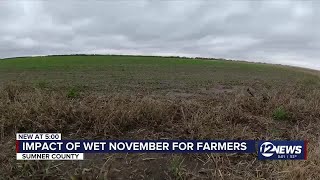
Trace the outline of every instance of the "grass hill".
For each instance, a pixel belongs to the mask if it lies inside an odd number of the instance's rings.
[[[56,176],[74,179],[82,177],[89,179],[119,178],[146,179],[155,178],[164,179],[190,179],[194,178],[247,179],[315,179],[320,177],[319,139],[320,117],[320,80],[318,72],[306,69],[274,65],[221,60],[216,59],[212,60],[168,57],[124,56],[50,56],[46,57],[32,57],[0,60],[0,148],[4,151],[0,152],[0,162],[4,162],[0,169],[0,173],[5,177],[18,179],[39,178],[51,179]],[[61,132],[65,139],[158,139],[162,138],[177,139],[276,139],[309,140],[309,153],[307,161],[258,161],[256,155],[218,154],[114,154],[96,155],[83,162],[57,162],[15,161],[15,132]]]

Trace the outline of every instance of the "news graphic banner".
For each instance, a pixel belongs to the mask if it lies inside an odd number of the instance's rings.
[[[39,133],[18,133],[16,141],[17,160],[84,160],[84,153],[255,153],[255,141],[251,140],[238,141],[226,140],[151,140],[61,140],[61,134]]]
[[[252,140],[62,140],[60,133],[18,133],[16,136],[16,146],[17,160],[84,160],[84,153],[256,153],[256,141]],[[303,141],[258,141],[258,160],[274,160],[278,159],[282,160],[289,159],[306,159],[307,155],[307,144]]]

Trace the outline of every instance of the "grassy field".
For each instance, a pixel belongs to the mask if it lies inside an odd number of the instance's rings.
[[[318,72],[294,67],[219,60],[203,60],[199,59],[129,56],[53,56],[49,57],[20,58],[0,60],[0,147],[2,151],[0,155],[0,175],[5,179],[53,179],[57,176],[67,179],[215,179],[315,179],[320,178],[320,147],[319,143],[320,113],[320,80]],[[309,140],[309,153],[307,161],[258,161],[256,155],[222,154],[113,154],[95,155],[82,162],[15,161],[15,132],[61,132],[65,139],[216,139],[280,139]]]
[[[91,90],[104,91],[116,90],[143,91],[162,91],[167,92],[175,89],[184,91],[191,90],[197,90],[200,88],[212,88],[215,84],[226,85],[244,85],[251,86],[258,82],[266,86],[289,84],[295,83],[298,81],[316,81],[316,79],[305,73],[294,71],[287,67],[281,67],[273,65],[256,64],[252,63],[234,62],[218,60],[200,60],[173,58],[150,57],[106,56],[55,56],[53,57],[23,58],[0,61],[0,73],[1,71],[0,83],[15,81],[37,84],[45,84],[52,87],[63,88],[68,88],[71,86],[87,87]]]

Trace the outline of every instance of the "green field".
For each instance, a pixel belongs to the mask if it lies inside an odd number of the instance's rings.
[[[165,57],[127,56],[77,56],[57,56],[16,58],[0,60],[0,150],[0,179],[154,179],[319,179],[320,175],[319,131],[320,127],[320,79],[319,72],[307,69],[285,66],[232,61]],[[308,140],[308,161],[258,161],[255,154],[104,154],[88,156],[84,162],[42,161],[15,161],[15,136],[16,132],[61,132],[64,139],[215,139],[248,139],[261,140],[266,139],[275,140],[279,139]]]
[[[198,90],[202,88],[211,88],[215,85],[238,85],[253,86],[257,83],[267,86],[282,85],[286,84],[291,85],[303,81],[312,83],[317,81],[317,77],[305,71],[298,71],[290,67],[262,64],[229,61],[223,60],[209,60],[174,58],[153,57],[131,56],[55,56],[49,57],[23,58],[0,60],[0,83],[2,84],[14,81],[36,84],[44,84],[52,87],[63,88],[67,88],[70,86],[78,86],[85,87],[99,91],[121,90],[138,91],[162,91],[166,92],[176,89],[186,91],[193,90]]]

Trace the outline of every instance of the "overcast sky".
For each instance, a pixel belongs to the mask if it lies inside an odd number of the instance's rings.
[[[202,1],[178,0],[174,1],[164,0],[136,1],[126,0],[111,1],[105,0],[79,0],[75,1],[43,0],[0,0],[0,58],[19,56],[80,53],[168,55],[214,57],[293,65],[320,69],[320,1],[293,1],[279,0],[262,2],[258,1]]]

